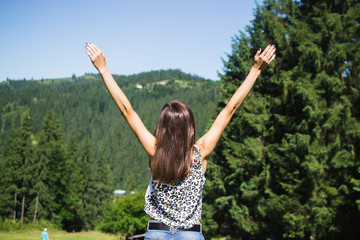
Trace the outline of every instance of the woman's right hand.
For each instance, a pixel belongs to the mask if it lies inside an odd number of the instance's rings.
[[[98,71],[101,72],[101,70],[106,69],[106,62],[105,57],[103,53],[95,44],[91,43],[86,43],[86,44],[85,48],[87,49],[86,53],[90,58],[93,64]]]
[[[257,69],[262,71],[268,67],[270,63],[274,60],[276,55],[275,52],[276,50],[275,45],[268,45],[266,49],[261,53],[261,48],[257,51],[254,57],[253,66],[254,67]]]

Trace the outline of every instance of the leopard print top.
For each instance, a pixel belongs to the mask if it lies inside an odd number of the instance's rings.
[[[192,164],[190,170],[190,174],[182,182],[167,184],[154,182],[152,176],[149,183],[145,197],[145,205],[144,210],[151,218],[174,228],[189,228],[200,222],[202,209],[202,190],[206,180],[202,171],[201,156],[200,150],[198,146],[194,145],[194,151]]]

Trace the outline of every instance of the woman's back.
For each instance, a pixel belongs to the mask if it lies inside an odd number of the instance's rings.
[[[194,144],[192,158],[192,162],[189,174],[183,181],[176,183],[170,183],[170,184],[155,182],[151,177],[145,197],[145,212],[149,214],[154,219],[174,228],[188,228],[200,223],[202,204],[202,190],[205,183],[205,177],[202,170],[201,155],[199,147]]]

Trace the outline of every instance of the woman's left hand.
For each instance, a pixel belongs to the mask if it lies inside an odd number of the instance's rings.
[[[102,51],[94,44],[90,43],[86,43],[86,44],[85,48],[87,49],[86,53],[87,53],[96,69],[100,72],[101,70],[106,68],[106,62],[105,57]]]

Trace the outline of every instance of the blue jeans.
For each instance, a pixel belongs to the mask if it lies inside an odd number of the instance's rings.
[[[192,240],[204,240],[204,238],[201,232],[189,231],[174,231],[154,230],[147,230],[144,240]]]

